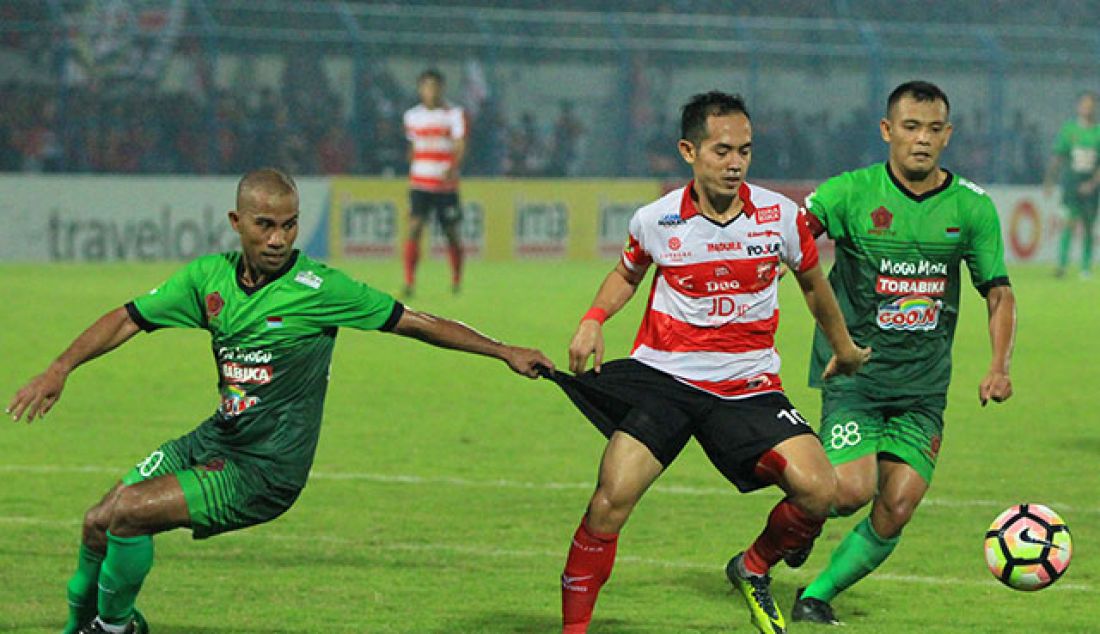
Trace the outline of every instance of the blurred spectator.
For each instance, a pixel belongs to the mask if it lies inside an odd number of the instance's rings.
[[[681,159],[677,152],[677,141],[680,135],[680,130],[669,121],[665,112],[659,111],[655,124],[650,135],[644,144],[646,171],[646,176],[657,177],[673,177],[681,175],[685,170],[682,166]]]
[[[560,111],[552,132],[549,160],[547,165],[546,176],[575,176],[577,172],[579,155],[579,145],[585,128],[574,113],[572,101],[564,100],[559,103]]]
[[[521,115],[520,124],[510,131],[508,142],[508,151],[505,161],[505,174],[511,176],[536,176],[541,175],[545,165],[544,147],[538,131],[533,113],[526,111]]]

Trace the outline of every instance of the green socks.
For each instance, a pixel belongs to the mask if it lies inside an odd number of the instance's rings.
[[[73,634],[83,625],[96,616],[97,612],[97,584],[104,555],[90,549],[82,543],[79,550],[77,568],[70,580],[67,587],[67,594],[69,609],[69,617],[62,634]]]
[[[883,539],[876,534],[872,527],[869,516],[855,526],[842,541],[832,554],[828,565],[804,591],[803,597],[810,597],[829,602],[838,594],[857,582],[880,566],[892,552],[900,540],[900,535],[890,539]]]
[[[114,536],[108,531],[108,549],[100,570],[98,586],[98,613],[100,618],[109,624],[118,625],[126,624],[133,618],[135,601],[143,582],[153,563],[154,549],[152,536],[147,535],[127,538]]]

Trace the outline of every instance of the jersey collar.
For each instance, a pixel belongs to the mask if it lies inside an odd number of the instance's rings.
[[[890,180],[897,189],[907,197],[916,202],[921,202],[928,199],[945,190],[951,185],[954,179],[954,174],[945,168],[941,168],[947,175],[943,183],[939,186],[922,194],[916,194],[903,185],[897,178],[891,169],[888,161],[884,163],[885,169]]]
[[[680,208],[680,215],[681,219],[686,221],[692,217],[700,214],[696,201],[697,195],[694,190],[694,178],[685,187],[682,197]],[[756,208],[751,199],[750,189],[746,182],[742,182],[738,189],[738,198],[743,202],[743,207],[742,211],[746,216],[750,217],[756,212]]]
[[[277,272],[272,275],[262,284],[255,286],[248,286],[244,284],[242,280],[244,259],[242,254],[238,261],[236,268],[235,277],[238,286],[246,295],[250,296],[283,276],[295,266],[300,253],[298,249],[294,249],[287,261]]]

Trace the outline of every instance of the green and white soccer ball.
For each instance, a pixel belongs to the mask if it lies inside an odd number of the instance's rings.
[[[1005,585],[1018,590],[1033,591],[1047,587],[1059,579],[1067,570],[1072,554],[1072,538],[1068,527],[1059,515],[1047,507],[1039,504],[1018,504],[1007,509],[994,520],[986,533],[984,545],[986,561],[992,574]]]

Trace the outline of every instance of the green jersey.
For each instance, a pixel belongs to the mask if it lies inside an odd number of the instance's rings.
[[[855,376],[830,379],[825,391],[851,392],[878,400],[930,395],[945,395],[950,380],[951,346],[959,312],[960,263],[965,261],[972,283],[983,296],[993,287],[1008,284],[998,214],[988,195],[976,185],[949,172],[943,185],[920,196],[906,190],[883,163],[830,178],[807,198],[807,211],[817,218],[836,245],[836,261],[828,276],[852,337],[860,346],[872,346],[872,358]],[[811,368],[811,384],[816,386],[832,351],[819,327],[815,334]]]
[[[154,290],[126,305],[130,315],[146,332],[162,327],[202,328],[210,331],[213,354],[217,366],[220,407],[196,432],[225,449],[228,457],[256,464],[274,489],[295,493],[305,485],[317,444],[330,364],[337,328],[343,326],[364,330],[391,329],[403,312],[403,307],[392,298],[296,251],[285,267],[263,286],[251,288],[241,285],[242,258],[239,252],[207,255],[191,262]]]
[[[1063,198],[1069,201],[1078,198],[1077,188],[1079,184],[1093,175],[1097,169],[1100,156],[1100,124],[1084,126],[1075,119],[1066,122],[1062,127],[1055,142],[1054,154],[1063,157],[1066,162],[1066,167],[1062,172]]]

